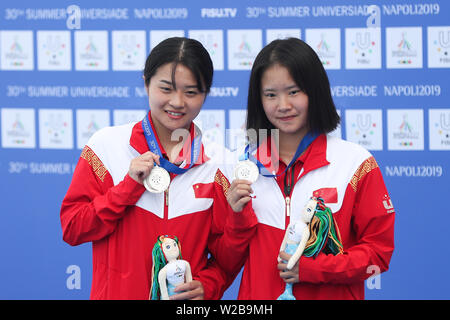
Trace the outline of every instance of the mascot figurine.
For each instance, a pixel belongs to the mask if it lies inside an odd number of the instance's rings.
[[[337,225],[334,220],[331,210],[325,206],[323,199],[318,197],[311,197],[304,208],[302,212],[299,220],[291,221],[287,229],[279,251],[284,251],[292,256],[287,262],[287,270],[292,269],[302,255],[309,257],[316,257],[322,251],[327,254],[331,253],[335,255],[344,253],[342,243]],[[284,291],[277,300],[295,300],[292,290],[292,283],[287,283]],[[277,261],[281,262],[280,257]]]
[[[169,300],[169,297],[175,294],[174,290],[176,286],[192,281],[192,275],[190,265],[187,261],[182,260],[181,251],[181,246],[177,237],[176,236],[160,235],[157,240],[152,251],[152,260],[153,264],[152,273],[152,282],[150,292],[150,300]]]

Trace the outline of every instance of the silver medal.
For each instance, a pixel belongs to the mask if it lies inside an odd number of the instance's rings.
[[[258,179],[259,174],[259,170],[257,165],[251,161],[249,160],[245,160],[243,161],[239,161],[239,163],[235,166],[234,171],[234,178],[236,179],[243,180],[247,180],[253,183]]]
[[[145,187],[149,192],[156,193],[161,193],[165,191],[168,187],[170,183],[170,176],[168,172],[163,168],[158,166],[154,166],[151,171],[149,175],[143,182]]]

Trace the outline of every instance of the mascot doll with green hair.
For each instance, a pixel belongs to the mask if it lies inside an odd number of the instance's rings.
[[[181,251],[181,246],[177,237],[176,236],[160,235],[157,240],[152,251],[153,268],[152,269],[152,283],[150,293],[150,300],[169,300],[169,297],[175,294],[174,290],[178,285],[192,281],[192,275],[190,265],[187,261],[182,260]]]
[[[335,221],[329,208],[325,206],[323,198],[317,197],[311,197],[304,208],[298,220],[290,221],[280,248],[280,252],[284,251],[292,256],[287,262],[287,270],[292,269],[302,255],[309,257],[315,257],[322,251],[327,254],[339,255],[343,253],[343,248],[339,230]],[[292,283],[287,283],[284,291],[277,300],[295,300],[292,290]],[[280,258],[277,259],[281,262]]]

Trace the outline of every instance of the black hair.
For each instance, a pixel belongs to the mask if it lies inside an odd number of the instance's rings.
[[[199,91],[203,92],[207,94],[209,93],[213,78],[213,64],[208,52],[199,41],[192,39],[181,37],[173,37],[162,41],[151,51],[146,60],[144,71],[145,85],[149,86],[150,80],[160,67],[168,63],[173,63],[172,74],[172,83],[175,89],[175,81],[174,77],[177,64],[181,64],[191,70],[197,82]]]
[[[276,64],[286,67],[296,84],[308,97],[308,117],[307,122],[310,131],[318,133],[328,133],[335,130],[341,120],[336,110],[331,94],[329,81],[325,70],[319,58],[313,49],[302,40],[295,38],[280,40],[275,40],[261,50],[255,59],[251,72],[249,84],[247,111],[247,119],[246,124],[247,130],[254,129],[259,133],[259,129],[276,129],[268,119],[263,109],[261,95],[261,80],[264,73],[268,68]]]

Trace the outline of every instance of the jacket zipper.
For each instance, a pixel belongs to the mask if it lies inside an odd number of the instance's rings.
[[[295,162],[294,165],[288,169],[285,175],[284,180],[284,190],[285,200],[286,216],[290,217],[291,211],[291,191],[292,193],[295,172],[294,168],[295,166]],[[290,172],[291,174],[291,179],[287,179],[289,175]],[[286,181],[289,180],[289,182]]]

